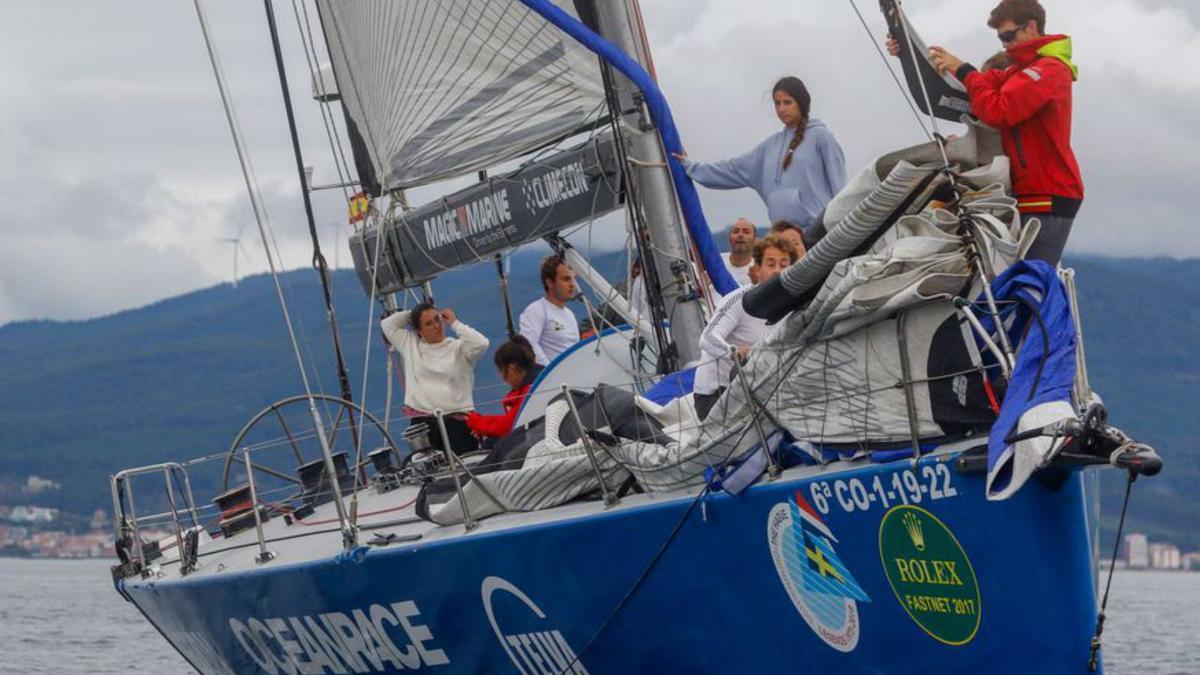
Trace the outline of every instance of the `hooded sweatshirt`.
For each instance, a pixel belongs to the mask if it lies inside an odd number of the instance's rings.
[[[955,73],[967,88],[972,111],[981,121],[1000,130],[1004,149],[1011,161],[1012,187],[1022,213],[1042,213],[1074,218],[1084,195],[1084,188],[1077,161],[1070,144],[1072,99],[1072,84],[1079,72],[1071,60],[1071,40],[1066,35],[1047,35],[1009,47],[1007,51],[1012,63],[1007,69],[979,72],[966,63]]]
[[[708,163],[683,160],[683,166],[693,180],[708,188],[721,189],[751,188],[756,191],[767,207],[770,222],[786,220],[807,228],[830,200],[845,184],[847,179],[843,152],[831,131],[819,120],[810,118],[806,124],[804,138],[795,151],[790,165],[785,171],[783,164],[788,145],[794,135],[794,129],[786,127],[767,138],[747,153],[734,158]]]

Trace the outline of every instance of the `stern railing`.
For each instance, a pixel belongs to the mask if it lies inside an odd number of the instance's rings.
[[[110,481],[114,512],[114,531],[116,545],[123,564],[131,564],[144,575],[151,560],[147,559],[146,545],[142,538],[141,520],[169,516],[172,531],[181,563],[186,573],[187,567],[184,540],[189,533],[201,527],[190,480],[187,470],[183,465],[175,462],[167,462],[123,470],[111,476]],[[164,482],[170,511],[138,517],[133,480],[135,476],[160,474]],[[185,511],[192,525],[185,530],[181,517],[175,488],[181,479]]]

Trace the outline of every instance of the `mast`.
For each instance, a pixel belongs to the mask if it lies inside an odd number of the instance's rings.
[[[618,71],[612,75],[620,85],[617,92],[622,112],[621,127],[628,137],[631,156],[637,161],[629,166],[627,175],[635,182],[651,241],[658,283],[670,323],[672,338],[680,366],[700,359],[699,338],[706,324],[698,293],[694,268],[690,261],[690,248],[686,237],[665,152],[658,132],[644,106],[638,88]],[[648,70],[648,46],[640,32],[633,30],[637,23],[626,0],[596,0],[595,9],[599,33]]]

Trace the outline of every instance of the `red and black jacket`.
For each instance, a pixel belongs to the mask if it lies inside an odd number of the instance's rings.
[[[473,411],[467,417],[466,422],[470,430],[477,436],[484,438],[500,438],[508,434],[512,429],[523,402],[530,390],[538,374],[542,371],[542,367],[535,365],[533,369],[526,375],[526,379],[521,386],[513,389],[503,398],[502,403],[503,413],[495,415],[483,415]]]
[[[980,72],[967,63],[961,66],[955,76],[967,87],[972,111],[981,121],[1000,130],[1004,149],[1011,162],[1012,189],[1022,213],[1043,213],[1074,218],[1084,195],[1084,188],[1077,161],[1071,146],[1072,84],[1077,76],[1077,68],[1070,62],[1071,48],[1070,38],[1064,35],[1048,35],[1016,45],[1007,50],[1012,63],[1007,69]]]

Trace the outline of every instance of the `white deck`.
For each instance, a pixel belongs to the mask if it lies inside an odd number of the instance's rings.
[[[421,488],[406,485],[381,495],[372,487],[358,491],[358,543],[365,546],[377,535],[395,535],[399,540],[385,548],[415,548],[479,535],[593,516],[694,498],[702,489],[698,485],[685,490],[627,495],[609,509],[599,500],[574,502],[542,511],[505,513],[477,521],[479,526],[469,531],[464,524],[442,526],[417,518],[414,502]],[[257,562],[260,552],[256,529],[252,527],[229,538],[209,539],[206,534],[200,538],[198,566],[185,578],[191,579],[313,561],[331,557],[343,550],[342,535],[339,529],[334,502],[319,506],[301,522],[288,526],[282,516],[274,516],[262,525],[266,549],[275,556],[265,564]],[[867,461],[841,461],[821,466],[796,466],[785,471],[773,482],[790,481],[842,474],[868,466]],[[164,556],[153,561],[147,582],[182,578],[173,536],[163,542]],[[929,455],[940,456],[978,445],[981,439],[975,438],[943,445]],[[126,583],[135,584],[140,580],[131,577]],[[346,496],[347,514],[351,499]],[[764,475],[759,484],[768,480]]]

